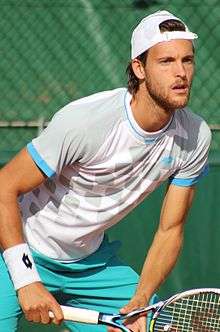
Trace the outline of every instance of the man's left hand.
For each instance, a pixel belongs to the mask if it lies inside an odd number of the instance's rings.
[[[127,320],[126,320],[124,325],[132,331],[135,332],[146,332],[146,316],[139,316],[131,318]],[[130,312],[139,308],[142,308],[146,306],[146,297],[138,295],[135,295],[127,305],[120,309],[120,313],[122,314],[126,314]],[[108,332],[121,332],[121,330],[117,328],[109,327],[108,328]]]

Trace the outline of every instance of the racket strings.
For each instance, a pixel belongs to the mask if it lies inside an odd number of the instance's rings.
[[[201,293],[193,295],[187,297],[181,298],[167,305],[160,313],[155,323],[153,331],[188,332],[215,332],[220,331],[220,301],[219,294],[211,293]]]

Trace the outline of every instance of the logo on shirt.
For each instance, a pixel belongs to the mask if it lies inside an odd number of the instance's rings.
[[[26,267],[32,269],[32,263],[29,258],[28,255],[27,256],[24,252],[22,259],[22,260]]]

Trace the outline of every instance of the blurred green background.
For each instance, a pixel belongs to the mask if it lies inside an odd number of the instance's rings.
[[[220,175],[220,110],[220,0],[214,0],[104,0],[0,0],[0,26],[1,30],[0,47],[1,56],[0,67],[1,74],[0,87],[0,165],[4,165],[13,155],[42,130],[54,113],[70,101],[89,94],[126,85],[125,71],[129,58],[131,32],[141,18],[159,9],[169,10],[184,20],[199,37],[196,43],[196,72],[190,104],[192,111],[204,117],[212,129],[213,137],[210,160],[210,174],[198,186],[198,192],[186,226],[185,246],[176,267],[159,292],[162,297],[187,288],[206,286],[212,287],[219,286],[220,265],[218,261],[219,243],[218,238],[220,225],[218,204]],[[121,256],[139,272],[159,219],[160,207],[164,189],[163,185],[122,222],[109,231],[110,238],[122,240]],[[59,328],[47,327],[26,323],[22,319],[19,332],[66,331],[63,326]]]

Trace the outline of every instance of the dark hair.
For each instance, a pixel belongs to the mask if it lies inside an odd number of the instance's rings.
[[[139,84],[140,84],[139,80],[136,76],[133,71],[132,65],[132,61],[130,61],[127,67],[126,71],[128,79],[127,86],[128,86],[128,90],[132,95],[136,94],[139,88]],[[159,28],[161,32],[170,31],[186,31],[186,29],[185,24],[180,21],[175,19],[171,19],[163,22],[159,24]],[[148,51],[144,51],[141,55],[137,56],[137,59],[141,61],[144,66],[146,65]]]

